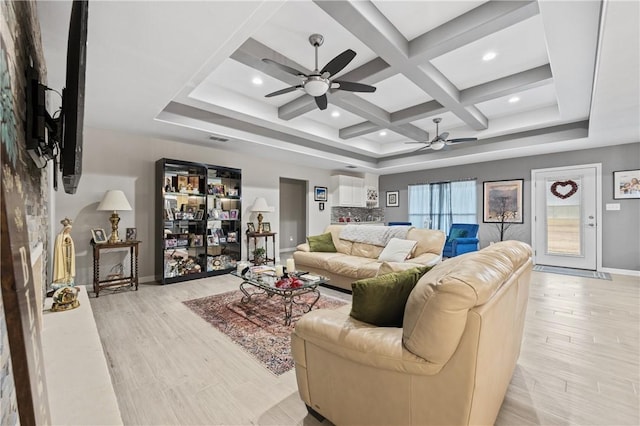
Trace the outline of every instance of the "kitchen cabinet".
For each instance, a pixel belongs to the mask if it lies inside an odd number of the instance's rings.
[[[365,207],[365,193],[364,178],[344,175],[335,175],[331,177],[332,185],[332,202],[334,206],[351,207]]]

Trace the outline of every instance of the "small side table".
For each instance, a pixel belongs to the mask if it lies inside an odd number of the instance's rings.
[[[135,286],[135,290],[138,291],[138,261],[139,245],[140,241],[125,241],[114,243],[102,243],[96,244],[92,239],[91,243],[93,247],[93,290],[97,297],[99,297],[99,292],[101,288],[126,285]],[[102,280],[100,278],[100,257],[101,251],[108,249],[129,249],[130,253],[130,275],[126,277],[109,278]]]
[[[275,237],[276,233],[270,232],[265,232],[261,233],[247,233],[247,260],[255,265],[255,258],[252,259],[250,256],[252,251],[251,248],[251,240],[253,240],[253,244],[254,248],[257,247],[257,244],[260,238],[264,238],[265,248],[265,263],[271,262],[275,264]],[[273,257],[271,259],[268,254],[268,239],[271,238],[272,242]]]

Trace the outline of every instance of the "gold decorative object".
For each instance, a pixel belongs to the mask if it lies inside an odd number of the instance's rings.
[[[262,212],[269,212],[273,211],[273,208],[268,206],[266,200],[262,197],[257,197],[251,209],[252,212],[257,212],[258,214],[257,218],[258,222],[257,233],[263,233],[264,231],[263,222],[262,224],[263,217]]]
[[[67,286],[58,289],[54,292],[53,297],[53,302],[51,310],[55,312],[64,311],[74,309],[80,306],[80,303],[77,299],[77,295],[79,290],[78,287],[73,287]]]
[[[120,218],[117,212],[118,210],[129,211],[132,209],[123,191],[119,190],[108,190],[105,194],[97,210],[102,211],[111,211],[113,212],[109,219],[112,227],[112,232],[108,242],[113,243],[119,242],[121,241],[118,234],[118,225]]]

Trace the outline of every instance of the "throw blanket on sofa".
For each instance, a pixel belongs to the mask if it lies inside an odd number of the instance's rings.
[[[393,238],[406,239],[407,233],[413,227],[409,226],[386,226],[364,225],[345,225],[340,234],[340,238],[345,240],[362,243],[365,243],[384,247]]]

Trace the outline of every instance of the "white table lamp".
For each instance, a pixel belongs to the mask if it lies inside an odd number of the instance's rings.
[[[269,212],[273,211],[273,208],[268,206],[266,200],[262,197],[257,197],[253,205],[250,210],[252,212],[257,212],[258,214],[257,218],[258,224],[257,233],[262,233],[264,230],[262,222],[263,218],[262,212]]]
[[[111,243],[115,243],[120,241],[118,233],[118,225],[120,218],[117,211],[130,211],[132,209],[124,193],[120,190],[108,190],[105,194],[97,209],[100,211],[112,211],[112,214],[109,219],[112,226],[112,232],[108,242]]]

